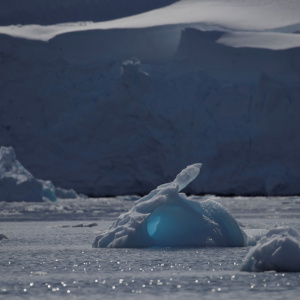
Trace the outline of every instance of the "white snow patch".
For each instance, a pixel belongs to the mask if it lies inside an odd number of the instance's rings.
[[[299,47],[300,45],[300,34],[290,33],[291,34],[286,33],[268,32],[225,32],[221,38],[217,40],[218,43],[237,48],[245,47],[254,48],[259,48],[277,50],[281,50]]]
[[[61,23],[79,22],[83,25],[87,20],[92,21],[101,21],[115,19],[148,11],[168,5],[176,1],[176,0],[107,0],[50,0],[1,0],[0,5],[0,24],[4,25],[17,24],[38,24],[45,25]]]
[[[250,30],[254,31],[269,30],[291,30],[295,31],[300,29],[300,8],[299,1],[295,0],[283,1],[266,0],[262,1],[254,0],[255,1],[248,0],[244,1],[238,0],[212,0],[208,1],[190,0],[181,0],[171,5],[136,15],[103,22],[78,22],[58,24],[46,26],[36,25],[28,25],[22,26],[16,25],[0,27],[0,32],[6,34],[17,37],[47,41],[58,35],[77,31],[130,28],[142,28],[160,26],[184,24],[192,24],[200,26],[204,28],[209,24],[231,30]],[[299,43],[297,36],[290,35],[283,39],[292,44]],[[145,1],[144,5],[148,4]]]

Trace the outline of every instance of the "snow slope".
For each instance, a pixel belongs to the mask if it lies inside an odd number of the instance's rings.
[[[141,7],[139,11],[146,11],[146,12],[131,16],[105,22],[93,23],[54,24],[57,16],[57,14],[49,13],[54,22],[48,22],[56,25],[48,26],[31,25],[25,26],[14,26],[0,27],[0,32],[14,36],[25,37],[30,39],[47,40],[51,39],[58,35],[70,32],[74,32],[100,29],[142,28],[171,25],[186,24],[197,24],[207,29],[211,26],[215,26],[229,30],[255,31],[270,30],[289,32],[293,32],[300,29],[300,10],[298,0],[245,0],[185,0],[177,1],[173,4],[165,7],[148,12],[149,8],[149,1],[144,0],[143,2],[137,1]],[[130,9],[123,0],[116,0],[108,2],[103,0],[102,3],[97,3],[98,6],[103,7],[103,19],[108,18],[110,11],[119,12],[125,11],[124,15],[130,14]],[[13,4],[5,5],[13,11],[6,14],[7,20],[4,25],[16,25],[23,22],[17,22],[21,17],[16,15],[16,6],[15,1],[19,4],[20,0],[9,1]],[[34,16],[39,15],[39,8],[35,8],[36,1],[30,0],[30,6],[25,10],[29,10],[33,16],[28,19],[33,19],[32,24],[43,24],[44,17],[40,23],[34,22]],[[61,19],[66,21],[60,23],[69,22],[68,15],[73,5],[70,1],[64,0],[65,4],[68,8]],[[59,4],[58,1],[49,1],[58,11],[63,4]],[[82,11],[89,15],[88,11],[93,7],[92,3],[82,8]],[[161,6],[172,3],[174,1],[162,1]],[[45,5],[42,1],[37,7],[42,6],[41,8],[45,10]],[[153,8],[158,7],[157,1],[153,2]],[[84,21],[90,21],[94,18],[90,17]],[[79,3],[76,0],[75,5]],[[124,4],[127,7],[123,9]],[[4,12],[8,9],[3,9]]]
[[[108,0],[87,0],[83,1],[79,0],[2,0],[0,3],[0,25],[25,24],[37,24],[46,25],[71,22],[98,21],[102,21],[119,18],[140,13],[167,5],[169,5],[177,0]]]
[[[300,30],[300,3],[296,1],[243,1],[239,0],[221,1],[182,0],[168,6],[147,12],[147,7],[140,7],[144,13],[105,22],[85,23],[67,23],[50,25],[2,26],[0,38],[0,145],[13,146],[21,163],[39,178],[50,179],[54,184],[91,195],[146,194],[161,182],[168,182],[182,167],[202,160],[204,170],[200,184],[192,183],[187,192],[233,194],[265,194],[280,195],[300,193],[300,120],[298,116],[300,109],[300,35],[294,32]]]

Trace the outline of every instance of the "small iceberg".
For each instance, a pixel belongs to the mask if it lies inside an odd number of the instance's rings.
[[[55,194],[57,198],[62,199],[75,199],[79,198],[79,195],[72,189],[64,189],[59,187],[55,187]],[[83,194],[82,197],[85,197]]]
[[[0,201],[14,202],[15,201],[37,202],[44,201],[56,201],[55,188],[51,182],[37,179],[27,170],[23,167],[21,163],[17,160],[14,149],[11,147],[0,147]]]
[[[178,174],[174,181],[159,186],[144,197],[135,202],[135,204],[130,211],[119,216],[109,229],[97,236],[92,247],[126,248],[139,247],[237,247],[247,245],[247,236],[227,209],[218,203],[211,200],[199,202],[188,199],[185,194],[179,192],[198,176],[202,165],[198,163],[189,166]]]
[[[292,228],[283,226],[279,226],[270,230],[262,239],[258,241],[257,245],[249,251],[241,268],[241,271],[256,272],[268,271],[289,272],[300,272],[300,234]]]
[[[6,235],[2,234],[0,234],[0,241],[3,239],[8,239],[8,237]]]
[[[35,202],[50,201],[54,202],[58,199],[75,199],[80,197],[74,190],[70,189],[69,190],[56,187],[49,181],[41,180],[36,178],[17,160],[14,148],[1,146],[0,149],[0,201],[13,202],[19,202],[23,201],[28,202]]]

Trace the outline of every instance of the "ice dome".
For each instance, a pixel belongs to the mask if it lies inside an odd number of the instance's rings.
[[[257,272],[264,271],[294,272],[300,272],[300,236],[298,232],[292,228],[283,226],[279,226],[279,227],[272,229],[258,242],[256,246],[249,251],[241,268],[241,271]]]
[[[130,211],[119,216],[109,229],[97,236],[92,247],[128,248],[131,247],[228,247],[243,246],[247,244],[247,237],[234,218],[222,205],[211,200],[207,200],[202,202],[198,202],[188,199],[185,194],[179,192],[198,176],[201,167],[200,163],[189,166],[180,172],[173,182],[167,183],[159,186],[144,197],[135,202],[135,204]]]

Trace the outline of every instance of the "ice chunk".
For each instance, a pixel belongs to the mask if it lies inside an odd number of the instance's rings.
[[[45,181],[34,178],[32,174],[22,166],[20,162],[16,158],[16,156],[13,147],[0,147],[0,201],[24,201],[33,202],[49,200],[52,201],[56,201],[55,188],[50,181]]]
[[[200,171],[202,164],[198,163],[199,164],[196,164],[189,166],[180,172],[176,177],[174,181],[174,183],[178,184],[178,190],[180,191],[185,187],[197,177]]]
[[[72,189],[64,189],[57,187],[56,186],[55,191],[56,197],[60,199],[75,199],[79,197],[77,193]]]
[[[184,194],[178,192],[195,179],[200,172],[201,164],[195,164],[188,167],[179,173],[173,182],[161,185],[147,195],[136,202],[132,209],[128,212],[119,216],[118,218],[107,231],[97,236],[92,247],[154,247],[158,246],[165,247],[201,247],[244,246],[247,242],[247,237],[231,214],[221,205],[211,200],[200,202],[189,200]]]
[[[4,239],[8,239],[8,237],[6,235],[2,234],[0,234],[0,240]]]
[[[72,226],[73,228],[80,227],[91,227],[98,226],[98,224],[97,223],[93,223],[85,224],[81,223],[81,224],[74,225]]]
[[[251,271],[255,272],[272,270],[282,272],[293,272],[300,271],[300,236],[298,232],[292,228],[280,226],[270,230],[265,237],[260,240],[255,247],[252,248],[247,255],[240,271]]]

